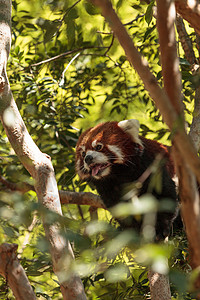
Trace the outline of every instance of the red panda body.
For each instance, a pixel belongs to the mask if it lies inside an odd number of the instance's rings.
[[[139,136],[139,124],[137,120],[128,120],[120,122],[109,122],[98,125],[85,131],[79,138],[76,149],[76,170],[80,178],[85,181],[93,183],[108,209],[120,202],[124,185],[135,182],[144,174],[147,169],[151,166],[158,154],[161,154],[165,161],[161,173],[162,190],[160,193],[152,188],[151,193],[159,200],[165,198],[172,200],[176,203],[177,199],[175,185],[172,179],[174,172],[173,163],[168,152],[167,147],[155,141],[144,138]],[[175,212],[161,212],[157,213],[156,232],[157,239],[163,238],[169,234],[169,231]],[[122,226],[129,227],[133,227],[139,231],[142,223],[138,222],[133,216],[130,222],[130,218],[125,222],[120,222]],[[138,193],[139,196],[148,192],[149,184],[151,180],[151,171],[148,177],[144,180],[141,188]]]

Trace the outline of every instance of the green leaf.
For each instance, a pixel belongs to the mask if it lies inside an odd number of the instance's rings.
[[[93,5],[93,4],[87,1],[88,2],[84,3],[85,8],[88,14],[92,15],[96,15],[100,13],[100,11],[98,7]]]
[[[67,23],[67,36],[68,44],[68,48],[71,48],[72,46],[75,42],[75,23],[72,19],[71,21]]]
[[[144,40],[142,41],[145,41],[151,34],[156,28],[156,25],[152,25],[154,26],[148,28],[146,31],[144,36]]]
[[[72,20],[77,19],[79,16],[76,8],[72,8],[69,13],[68,16],[69,19]]]
[[[123,0],[118,0],[117,4],[116,5],[117,10],[118,9],[122,6]]]
[[[133,7],[132,8],[136,10],[141,10],[141,6],[136,4],[131,6]]]
[[[145,15],[145,20],[147,23],[149,25],[152,19],[153,15],[153,11],[154,1],[153,1],[148,5]]]

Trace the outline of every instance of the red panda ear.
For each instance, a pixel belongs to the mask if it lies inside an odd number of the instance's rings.
[[[134,143],[139,144],[143,150],[143,145],[141,139],[139,137],[139,130],[140,124],[138,120],[134,119],[129,119],[131,120],[127,120],[121,121],[118,123],[118,125],[122,130],[130,134]]]

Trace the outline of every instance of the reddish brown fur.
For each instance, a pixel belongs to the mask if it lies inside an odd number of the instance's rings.
[[[131,138],[130,139],[130,134],[125,132],[118,126],[118,122],[105,122],[107,123],[98,124],[96,127],[90,128],[83,133],[80,137],[77,144],[77,149],[79,151],[79,146],[84,145],[87,150],[92,149],[92,142],[95,140],[102,143],[106,146],[107,145],[115,145],[122,149],[125,159],[129,159],[130,155],[133,155],[133,142]],[[141,136],[140,138],[148,152],[152,157],[154,159],[158,153],[163,153],[163,155],[167,160],[166,166],[172,178],[174,175],[174,165],[171,157],[166,146],[157,142],[153,140],[147,139]],[[77,159],[80,158],[82,159],[80,153],[77,151]],[[106,147],[101,151],[106,153]]]
[[[168,150],[167,146],[164,145],[154,140],[147,139],[141,136],[140,138],[145,145],[146,150],[147,148],[148,153],[152,155],[152,157],[155,157],[157,153],[162,153],[164,157],[167,160],[166,165],[167,168],[172,178],[175,174],[174,164],[170,154]]]
[[[119,126],[118,128],[118,122],[106,122],[108,123],[104,123],[100,124],[93,128],[90,128],[87,130],[81,135],[77,144],[77,151],[79,148],[79,146],[83,145],[85,146],[87,150],[92,149],[92,142],[97,139],[97,142],[100,142],[104,145],[115,145],[123,149],[123,153],[125,157],[129,158],[130,152],[133,154],[133,141],[130,139],[130,135],[122,130]],[[106,148],[102,150],[105,152]]]

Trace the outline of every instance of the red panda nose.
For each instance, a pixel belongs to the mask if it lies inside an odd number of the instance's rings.
[[[89,166],[91,164],[93,160],[93,156],[92,155],[88,155],[85,157],[85,161]]]

